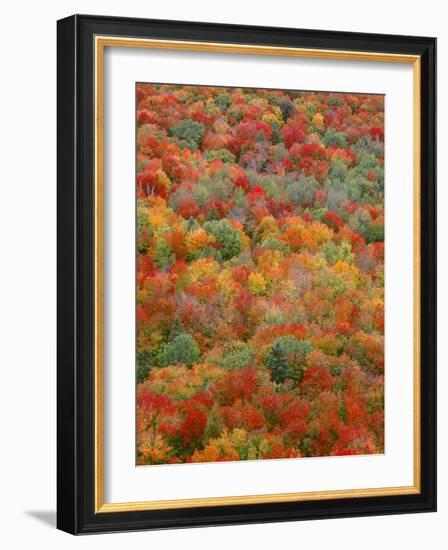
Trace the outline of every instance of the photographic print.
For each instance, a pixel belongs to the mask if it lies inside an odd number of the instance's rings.
[[[436,38],[80,15],[58,20],[58,408],[57,527],[69,533],[80,534],[427,512],[436,510]]]
[[[384,95],[140,83],[136,85],[136,240],[137,406],[136,451],[137,465],[376,454],[384,452]]]

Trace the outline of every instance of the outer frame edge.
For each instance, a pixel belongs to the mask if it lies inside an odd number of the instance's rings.
[[[57,26],[57,209],[57,393],[57,528],[72,534],[77,533],[77,469],[78,465],[76,439],[76,292],[75,282],[76,274],[76,210],[75,206],[76,180],[76,143],[77,139],[76,108],[77,57],[76,49],[77,15],[58,21]]]
[[[104,514],[102,519],[98,518],[99,514],[91,514],[82,503],[83,499],[78,497],[80,491],[85,491],[84,483],[79,484],[77,476],[73,473],[73,487],[69,491],[71,495],[61,494],[61,483],[68,484],[58,472],[58,528],[74,534],[80,534],[147,529],[160,529],[178,527],[186,527],[286,521],[294,521],[308,519],[317,519],[424,512],[436,511],[435,477],[428,487],[422,487],[422,494],[413,496],[410,502],[405,503],[369,505],[365,506],[362,501],[356,504],[336,501],[332,502],[341,508],[336,510],[332,507],[318,511],[294,511],[278,517],[281,511],[260,513],[253,509],[259,505],[247,505],[253,510],[251,516],[245,512],[237,513],[230,517],[211,518],[207,517],[200,519],[174,517],[166,520],[157,519],[151,523],[150,512],[141,514],[136,512]],[[73,25],[73,35],[77,34],[79,23],[87,23],[91,27],[103,22],[119,25],[131,20],[123,18],[104,18],[100,16],[75,16],[58,21],[58,48],[59,46],[59,30],[67,33],[65,23]],[[424,116],[432,117],[428,125],[433,128],[434,138],[425,162],[430,171],[431,161],[435,161],[435,58],[433,67],[424,66],[433,80],[427,87],[431,96],[430,100],[434,105]],[[76,471],[81,466],[75,436],[71,443],[64,432],[65,427],[60,427],[62,416],[60,404],[60,397],[58,397],[58,436],[62,435],[64,446],[72,445]],[[62,137],[58,129],[58,210],[67,208],[67,198],[63,196],[60,199],[61,189],[59,166],[68,166],[59,150],[59,144]],[[426,54],[430,48],[435,55],[435,39],[420,37],[409,37],[410,42],[414,42],[416,49],[423,48]],[[340,41],[349,35],[357,38],[369,36],[394,40],[405,38],[394,35],[360,35],[342,32],[337,37]],[[61,277],[67,275],[67,266],[60,262],[58,266],[58,308],[62,298]],[[66,339],[60,339],[58,334],[58,394],[61,375],[67,376],[66,366],[61,367],[60,362],[59,349]],[[62,222],[61,217],[68,212],[58,212],[58,254],[63,245],[59,241],[64,239],[65,231],[60,232]],[[435,166],[432,166],[433,177],[428,183],[433,185],[433,193],[429,201],[429,207],[435,214]],[[74,50],[73,55],[75,66],[67,69],[67,73],[73,72],[72,79],[76,79],[74,75],[78,73],[79,62]],[[133,19],[133,22],[140,24],[155,22],[169,26],[177,22]],[[225,31],[227,26],[239,30],[247,28],[255,30],[260,27],[249,27],[213,24]],[[276,32],[283,30],[290,32],[301,32],[297,29],[287,29],[262,27],[261,30]],[[76,380],[69,396],[81,404],[79,395],[75,396]],[[59,309],[58,311],[58,332],[65,328]],[[430,267],[432,271],[432,279],[435,283],[435,249],[432,254],[434,262]],[[65,89],[58,82],[58,102],[61,101],[60,91]],[[428,244],[435,248],[435,221],[434,219],[433,241]],[[58,443],[58,470],[60,467],[60,461],[62,454]],[[307,31],[316,34],[321,33],[321,38],[327,31]],[[82,519],[78,519],[77,509],[80,505]],[[73,364],[73,372],[67,374],[76,376],[76,365]],[[435,371],[433,382],[430,381],[430,390],[435,384]],[[435,350],[433,350],[433,368],[435,368]],[[58,58],[58,72],[63,62]],[[73,152],[72,160],[74,166],[76,153]],[[208,23],[198,23],[203,29]],[[73,121],[73,133],[76,133],[76,125]],[[61,108],[58,103],[58,120]],[[187,21],[178,23],[189,26]],[[77,418],[73,418],[73,424],[77,424]],[[433,464],[427,463],[428,471]],[[327,34],[337,35],[332,30]],[[75,345],[75,334],[73,334],[73,345]],[[76,229],[76,221],[71,228]],[[68,502],[73,495],[73,503]],[[435,465],[435,456],[428,458],[433,459]],[[434,311],[434,327],[436,320]],[[435,336],[430,344],[435,342]],[[72,48],[77,50],[77,45]],[[77,408],[73,403],[73,409]],[[83,438],[87,434],[81,434]]]

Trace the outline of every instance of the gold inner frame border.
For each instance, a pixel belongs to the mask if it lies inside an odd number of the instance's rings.
[[[94,43],[95,77],[95,172],[94,176],[95,196],[95,274],[94,282],[95,304],[94,394],[95,423],[94,427],[95,449],[95,492],[94,505],[95,513],[103,513],[251,504],[308,501],[417,494],[421,492],[420,483],[421,477],[420,406],[421,397],[420,378],[420,282],[421,262],[420,239],[420,179],[421,135],[420,129],[421,111],[421,63],[420,56],[388,53],[317,49],[204,42],[96,36]],[[413,323],[414,342],[413,357],[413,392],[414,456],[413,485],[407,486],[269,494],[166,500],[111,503],[104,503],[104,325],[103,321],[104,293],[104,55],[106,47],[137,48],[218,53],[231,53],[338,60],[413,64],[413,70],[413,228],[414,254],[413,277],[413,296],[414,300]]]

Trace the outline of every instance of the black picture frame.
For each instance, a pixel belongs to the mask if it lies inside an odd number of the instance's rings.
[[[58,453],[57,462],[57,528],[73,534],[299,520],[426,512],[436,511],[436,123],[436,38],[247,26],[78,15],[57,21],[57,81],[58,103],[57,109],[58,257],[57,418]],[[421,489],[419,494],[335,499],[153,510],[95,513],[94,423],[95,407],[94,374],[95,257],[94,234],[95,215],[94,200],[94,59],[93,42],[96,35],[238,44],[418,55],[421,60],[421,268],[421,308],[420,327],[421,349]]]

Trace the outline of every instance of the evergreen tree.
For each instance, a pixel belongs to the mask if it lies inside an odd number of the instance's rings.
[[[285,336],[283,337],[278,337],[271,346],[265,360],[265,364],[271,370],[271,378],[274,382],[281,383],[288,379],[294,380],[296,382],[300,382],[303,377],[303,366],[304,360],[313,347],[307,340],[299,340],[292,336]]]
[[[288,364],[286,358],[286,354],[283,350],[280,342],[276,342],[271,346],[270,350],[266,359],[266,366],[270,369],[271,373],[271,379],[277,383],[281,383],[285,381],[288,376]]]
[[[150,351],[146,349],[141,351],[137,351],[136,356],[137,369],[136,370],[137,383],[141,383],[145,381],[148,377],[150,373],[151,369],[153,365],[153,360],[152,355]]]
[[[184,328],[181,320],[177,317],[173,320],[169,336],[169,341],[173,341],[176,337],[186,332]]]

